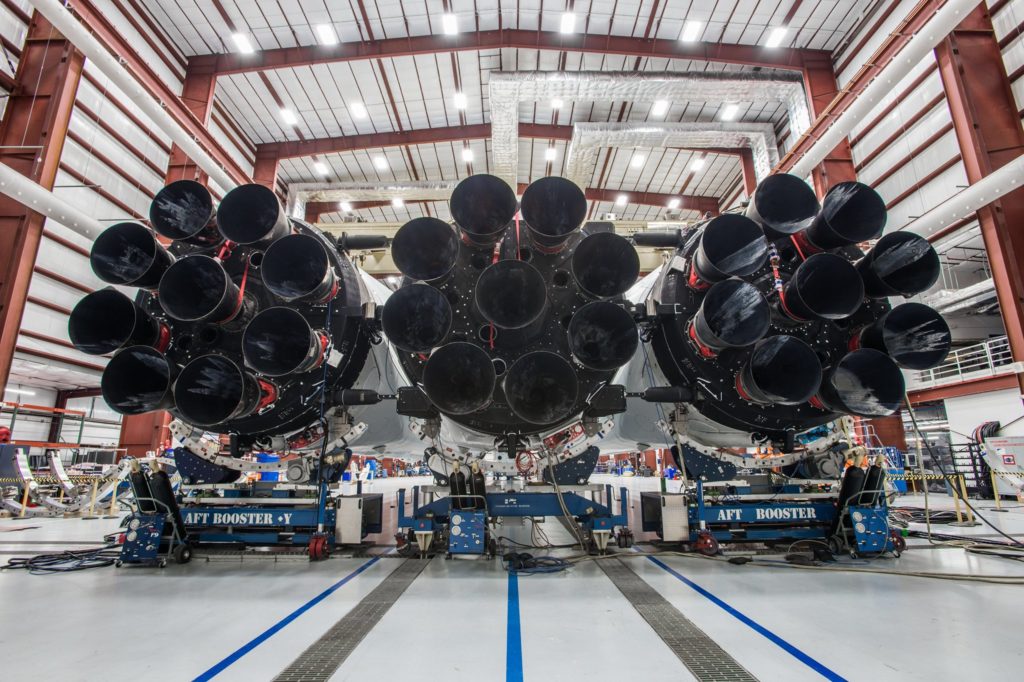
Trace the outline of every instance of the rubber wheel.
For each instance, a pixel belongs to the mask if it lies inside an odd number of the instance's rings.
[[[179,564],[186,564],[192,559],[192,551],[190,547],[182,544],[175,547],[173,554],[175,562]]]

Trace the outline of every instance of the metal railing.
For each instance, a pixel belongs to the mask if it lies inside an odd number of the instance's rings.
[[[943,364],[931,369],[908,373],[908,389],[916,389],[946,385],[967,380],[1000,375],[1013,372],[1013,361],[1007,337],[1003,336],[990,339],[982,343],[954,350],[947,357]]]

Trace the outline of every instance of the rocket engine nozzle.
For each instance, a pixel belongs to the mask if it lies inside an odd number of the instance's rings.
[[[574,183],[562,177],[549,176],[536,180],[527,187],[522,196],[522,217],[528,227],[533,243],[539,250],[550,253],[559,251],[571,235],[579,229],[586,217],[587,203],[583,191]]]
[[[699,310],[693,318],[693,332],[699,344],[717,353],[727,348],[749,346],[761,339],[768,331],[771,320],[770,308],[766,299],[753,285],[738,279],[730,279],[714,284],[706,294]]]
[[[597,299],[609,298],[621,295],[636,282],[640,269],[639,257],[634,247],[626,238],[611,232],[600,232],[587,236],[578,243],[572,255],[570,266],[573,277],[584,294]]]
[[[741,396],[753,402],[768,404],[796,405],[808,401],[818,390],[821,382],[822,370],[818,356],[811,347],[799,339],[786,335],[775,335],[759,341],[737,378],[737,388]]]
[[[905,383],[902,373],[892,358],[875,349],[864,348],[848,353],[827,371],[817,397],[825,407],[833,411],[868,417],[887,416],[898,410],[905,393]]]
[[[416,284],[403,287],[390,296],[384,306],[381,320],[384,334],[395,346],[404,351],[416,353],[425,353],[442,344],[452,329],[453,317],[451,305],[443,293],[426,284]]]
[[[337,279],[325,246],[318,238],[306,234],[288,234],[270,244],[266,251],[260,264],[260,271],[264,285],[277,296],[286,301],[306,300],[316,302],[325,302],[337,294]]]
[[[150,207],[149,216],[154,229],[164,237],[177,241],[182,241],[202,247],[215,246],[224,240],[217,227],[216,214],[212,196],[207,188],[201,184],[192,180],[180,180],[168,184],[157,193]]]
[[[422,378],[423,391],[434,405],[442,412],[455,415],[464,415],[480,410],[490,404],[496,381],[494,365],[486,352],[478,346],[467,342],[452,342],[440,347],[432,353],[425,365]]]
[[[259,184],[245,184],[230,190],[222,199],[216,217],[218,228],[225,238],[237,244],[263,246],[276,240],[290,232],[290,224],[282,206],[276,195],[271,189]]]
[[[897,306],[860,332],[858,339],[859,347],[870,348],[886,353],[900,366],[907,369],[920,370],[929,369],[941,364],[948,354],[951,346],[952,336],[948,325],[938,312],[924,304],[909,302]]]
[[[174,261],[173,256],[158,242],[149,229],[138,223],[124,222],[109,227],[96,238],[90,253],[90,264],[98,278],[110,284],[140,287],[146,289],[156,289],[162,276]]]
[[[860,307],[864,298],[864,285],[860,275],[851,263],[844,258],[830,253],[818,253],[811,256],[799,266],[783,290],[784,312],[797,321],[842,319],[851,315]]]
[[[328,338],[313,329],[304,316],[294,309],[285,307],[271,307],[261,311],[248,323],[242,337],[242,352],[246,363],[261,374],[272,377],[279,377],[308,371],[321,365],[324,359]]]
[[[250,372],[224,356],[211,354],[198,357],[190,362],[182,369],[174,386],[174,401],[178,412],[189,422],[201,426],[214,426],[230,420],[249,416],[257,410],[263,392],[259,380]]]
[[[132,346],[119,351],[109,361],[101,377],[101,392],[104,399],[115,411],[125,415],[135,415],[156,410],[170,409],[174,404],[172,389],[179,371],[178,367],[170,362],[164,354],[148,346]]]
[[[768,239],[773,240],[797,233],[809,227],[818,213],[820,206],[813,190],[804,180],[791,174],[777,173],[767,177],[758,184],[746,210],[746,216],[761,225]]]
[[[929,289],[938,279],[940,272],[940,261],[934,249],[926,239],[913,233],[900,231],[884,235],[856,266],[864,281],[864,286],[867,296],[874,298],[893,296],[911,296]]]
[[[223,323],[232,320],[242,307],[240,288],[231,279],[220,262],[206,255],[189,255],[175,262],[166,272],[160,282],[158,300],[164,311],[173,319],[189,322],[207,321],[217,323]]]
[[[518,207],[515,192],[505,181],[493,175],[475,174],[464,179],[454,188],[449,202],[450,212],[463,237],[469,244],[480,247],[490,246],[497,242],[506,228],[512,224]]]
[[[605,301],[594,301],[583,306],[572,317],[568,326],[569,348],[576,361],[587,368],[600,371],[617,369],[630,360],[638,347],[639,339],[637,326],[631,314],[619,305]]]
[[[887,212],[884,200],[870,187],[864,184],[852,181],[839,183],[829,189],[823,200],[821,211],[804,233],[811,244],[820,249],[826,250],[854,244],[876,238],[881,234],[886,224]]]
[[[392,242],[392,256],[397,267],[405,275],[413,280],[433,281],[442,279],[451,271],[455,264],[459,253],[459,239],[451,226],[438,219],[430,217],[420,217],[405,223],[397,232]]]
[[[69,338],[76,349],[89,354],[102,355],[127,346],[158,346],[164,329],[161,324],[126,295],[111,287],[92,292],[79,301],[71,313],[68,324]]]
[[[576,373],[571,364],[560,356],[550,351],[534,351],[521,356],[507,371],[503,384],[509,407],[518,417],[531,424],[553,424],[571,415],[578,396],[578,381]]]

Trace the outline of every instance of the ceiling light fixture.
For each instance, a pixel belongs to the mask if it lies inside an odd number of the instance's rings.
[[[669,105],[668,101],[664,100],[658,100],[654,102],[652,107],[651,114],[654,116],[663,116],[667,112]]]
[[[730,103],[725,105],[721,113],[721,119],[727,121],[735,120],[738,116],[739,108],[737,104]]]
[[[442,16],[442,20],[443,32],[447,35],[454,35],[459,32],[458,25],[458,21],[456,15],[449,13]]]
[[[630,165],[635,168],[639,168],[643,166],[645,162],[646,158],[644,154],[635,153],[631,158]]]
[[[548,147],[545,151],[545,159],[548,161],[552,161],[556,159],[557,155],[557,149],[554,147]]]
[[[453,102],[456,109],[462,110],[467,108],[467,98],[464,92],[456,92],[453,97]]]
[[[367,117],[367,111],[365,105],[361,102],[356,101],[350,104],[349,106],[351,114],[354,118],[362,119]]]
[[[777,48],[783,43],[788,33],[788,27],[776,27],[771,30],[765,43],[765,47],[770,48]]]
[[[332,25],[328,24],[317,24],[316,30],[320,43],[324,45],[334,45],[339,42],[338,37]]]
[[[679,198],[673,198],[668,201],[667,207],[670,209],[679,209],[681,202]]]
[[[473,150],[469,148],[464,148],[462,151],[462,161],[469,163],[473,161],[474,155]]]
[[[397,208],[395,209],[404,207],[404,199],[396,197],[391,200],[392,207]]]
[[[283,122],[287,125],[291,126],[295,126],[298,122],[297,116],[294,111],[289,108],[281,108],[280,111],[280,115]]]
[[[315,172],[320,175],[327,175],[329,172],[329,167],[324,162],[320,161],[315,161],[313,165]]]
[[[704,158],[695,158],[691,163],[690,167],[691,171],[699,171],[703,170],[706,166],[707,162]]]
[[[232,39],[235,44],[238,51],[244,54],[253,54],[255,50],[251,41],[248,35],[244,33],[232,33]]]
[[[7,387],[9,388],[5,388],[5,392],[22,395],[32,396],[36,395],[34,391],[25,390],[23,389],[11,388]]]
[[[576,15],[572,12],[566,12],[561,16],[560,29],[561,34],[570,34],[575,32]]]
[[[615,204],[617,206],[624,206],[628,203],[628,198],[626,194],[621,194],[616,197]]]
[[[347,213],[352,211],[352,204],[347,201],[341,201],[339,204],[339,209],[343,212]]]
[[[554,98],[550,101],[550,105],[552,109],[560,109],[563,105],[563,100],[559,98]]]
[[[702,22],[694,20],[690,20],[685,22],[683,30],[680,36],[680,40],[683,42],[696,42],[699,38],[701,34],[703,26]]]
[[[387,159],[383,156],[378,156],[373,158],[373,163],[376,169],[381,170],[386,170],[389,166]]]

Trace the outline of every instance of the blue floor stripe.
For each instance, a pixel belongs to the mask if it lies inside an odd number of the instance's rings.
[[[340,580],[289,614],[259,635],[206,671],[195,678],[193,682],[203,682],[210,680],[299,617],[322,601],[380,560],[381,556],[377,556],[364,563]]]
[[[646,557],[652,562],[734,617],[778,646],[804,664],[827,679],[834,682],[848,682],[844,678],[796,647],[736,609],[704,588],[685,577],[655,557]]]
[[[506,682],[523,682],[522,648],[519,603],[518,578],[515,572],[509,570],[508,579],[507,632],[506,659]]]

